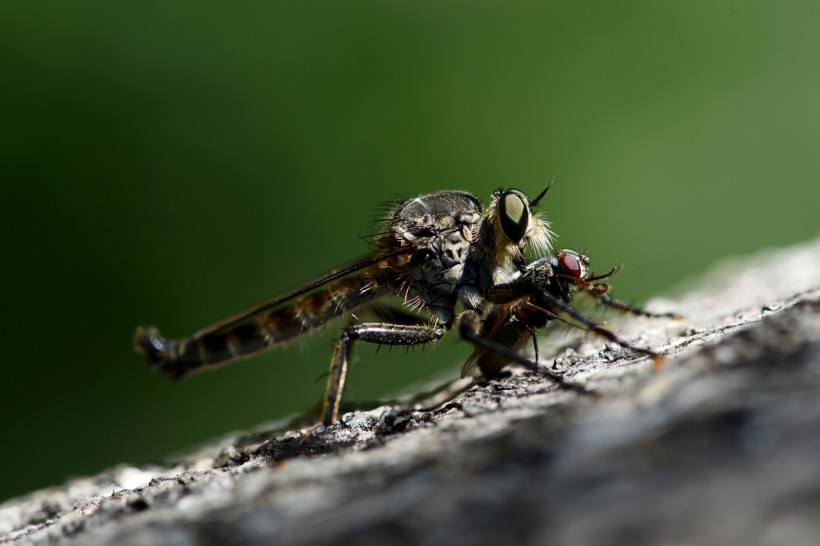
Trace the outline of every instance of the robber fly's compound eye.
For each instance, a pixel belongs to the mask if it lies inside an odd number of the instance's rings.
[[[569,276],[581,279],[585,277],[587,273],[585,265],[587,261],[584,256],[568,252],[559,254],[558,259],[559,263],[565,274]]]
[[[511,191],[505,191],[498,198],[498,213],[501,227],[504,233],[512,242],[517,243],[523,239],[527,230],[530,216],[527,203],[525,201],[523,196],[517,192]]]

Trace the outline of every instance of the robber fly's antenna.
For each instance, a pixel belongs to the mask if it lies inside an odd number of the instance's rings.
[[[554,181],[555,180],[551,180],[545,189],[534,199],[530,201],[530,206],[533,207],[537,206],[537,205],[540,201],[547,193],[551,187]]]

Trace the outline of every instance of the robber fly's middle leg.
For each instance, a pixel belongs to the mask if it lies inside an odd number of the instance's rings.
[[[323,402],[322,422],[326,427],[338,420],[340,404],[348,373],[351,350],[354,342],[361,341],[381,345],[402,345],[406,346],[426,344],[439,340],[446,332],[447,328],[440,326],[409,324],[377,323],[366,323],[350,326],[345,328],[336,343],[331,363],[328,381]]]

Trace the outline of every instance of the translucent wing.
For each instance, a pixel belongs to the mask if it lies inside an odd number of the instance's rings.
[[[295,298],[321,287],[326,284],[352,274],[369,268],[392,258],[409,253],[411,249],[407,248],[391,252],[370,256],[334,270],[287,292],[249,309],[238,313],[205,328],[196,333],[194,337],[198,338],[213,334],[223,333],[250,321],[275,307]]]

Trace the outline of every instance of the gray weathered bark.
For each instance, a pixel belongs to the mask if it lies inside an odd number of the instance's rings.
[[[473,544],[815,544],[820,536],[820,240],[722,266],[675,301],[650,302],[651,309],[680,311],[690,323],[635,318],[615,325],[617,333],[670,356],[662,369],[655,371],[648,361],[584,336],[556,360],[570,379],[600,394],[594,397],[558,388],[549,379],[516,371],[497,380],[477,384],[433,409],[414,411],[389,406],[346,414],[342,423],[323,431],[283,431],[273,425],[253,434],[230,437],[165,466],[123,467],[36,493],[0,505],[0,544],[131,544],[135,545],[468,543]],[[542,347],[542,355],[559,349]]]

